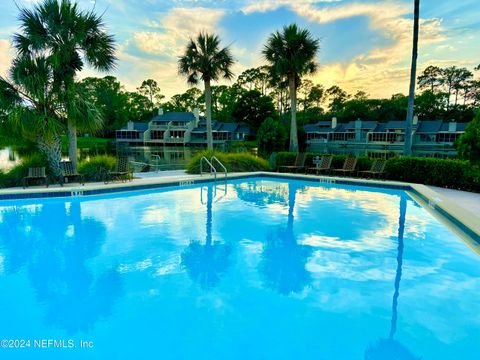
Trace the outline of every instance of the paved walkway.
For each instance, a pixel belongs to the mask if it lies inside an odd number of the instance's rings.
[[[441,187],[428,186],[430,189],[446,198],[454,203],[480,220],[480,193],[473,193],[469,192],[450,189],[440,188]]]

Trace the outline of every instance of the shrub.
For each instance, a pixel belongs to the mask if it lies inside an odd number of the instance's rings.
[[[85,181],[99,181],[103,180],[103,176],[106,172],[114,170],[116,165],[116,158],[112,156],[106,155],[98,155],[80,163],[78,168],[78,172],[85,175]]]
[[[46,167],[47,175],[50,175],[48,164],[45,158],[39,154],[33,154],[23,158],[22,162],[11,169],[7,173],[3,173],[0,177],[0,187],[9,187],[22,186],[24,177],[27,175],[28,168],[33,167]]]
[[[468,161],[451,159],[420,158],[414,157],[390,158],[385,167],[385,174],[387,179],[432,185],[459,189],[463,187],[464,175],[472,166]]]
[[[456,141],[455,145],[457,149],[459,157],[462,159],[469,160],[475,163],[480,163],[480,111],[478,111],[476,116],[474,120],[469,123],[464,134]]]
[[[195,155],[187,165],[187,172],[190,174],[196,174],[200,173],[200,161],[203,155],[210,160],[211,156],[216,156],[222,164],[226,167],[228,172],[237,172],[260,171],[269,170],[270,168],[268,162],[264,159],[248,153],[228,153],[208,151],[204,151]],[[206,164],[204,164],[204,171],[209,171]],[[221,171],[216,165],[217,171]]]
[[[465,190],[475,191],[480,193],[480,168],[479,166],[475,166],[466,170],[464,174],[463,180],[463,184],[462,188]]]
[[[294,164],[297,153],[291,152],[279,152],[276,157],[277,168],[280,166],[290,165]],[[357,169],[360,170],[369,170],[374,160],[366,156],[362,156],[358,158]],[[340,154],[342,155],[333,155],[332,167],[340,169],[342,167],[347,155]],[[327,155],[329,154],[316,153],[306,152],[305,165],[308,166],[314,166],[313,161],[314,157]]]
[[[385,179],[415,183],[419,183],[436,186],[480,192],[480,167],[466,160],[406,157],[396,157],[388,160],[385,169]],[[276,161],[277,167],[285,165],[293,165],[297,154],[289,152],[279,152],[276,156]],[[373,159],[365,156],[358,157],[357,170],[367,170],[372,166]],[[347,155],[333,155],[332,168],[341,168]],[[317,153],[306,153],[305,165],[309,166],[313,164],[313,157],[325,155]]]

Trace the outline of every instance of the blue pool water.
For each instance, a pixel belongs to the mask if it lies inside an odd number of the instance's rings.
[[[316,184],[299,181],[249,179],[229,182],[227,187],[207,185],[79,198],[0,202],[0,339],[30,340],[27,348],[0,348],[0,359],[389,359],[460,360],[477,359],[480,351],[480,257],[446,227],[402,191]],[[21,342],[10,342],[7,346],[22,346]]]

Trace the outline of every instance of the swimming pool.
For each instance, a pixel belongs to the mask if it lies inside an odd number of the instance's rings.
[[[480,290],[480,257],[444,225],[402,191],[315,183],[296,180],[254,178],[229,181],[226,186],[221,183],[75,198],[52,198],[0,202],[0,334],[2,359],[288,359],[476,359],[480,348],[480,313],[478,305]],[[4,343],[6,339],[23,341]]]

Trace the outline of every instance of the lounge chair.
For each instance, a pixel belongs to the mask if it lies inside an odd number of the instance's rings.
[[[47,188],[49,185],[45,167],[30,167],[32,168],[28,168],[28,175],[23,178],[23,188],[24,188],[28,187],[30,179],[31,180],[42,180],[46,183],[45,184]]]
[[[368,178],[380,177],[384,172],[386,164],[386,159],[375,159],[371,166],[370,170],[360,171],[358,172],[359,176],[365,176]]]
[[[315,161],[316,165],[315,167],[311,167],[307,168],[307,172],[314,172],[318,175],[320,173],[325,172],[329,172],[331,169],[332,162],[333,158],[333,156],[329,155],[328,156],[316,157]]]
[[[282,166],[279,167],[279,171],[284,170],[288,172],[294,172],[292,171],[298,172],[305,169],[305,160],[306,156],[305,153],[298,153],[296,157],[294,165]]]
[[[61,174],[60,181],[60,185],[63,186],[67,181],[70,182],[70,179],[78,179],[81,184],[84,185],[84,175],[74,171],[73,165],[71,161],[62,161],[61,163],[60,161]]]
[[[126,181],[129,180],[131,181],[133,177],[131,172],[129,168],[129,164],[128,159],[126,156],[122,156],[117,159],[116,167],[114,171],[109,171],[106,175],[105,183],[108,183],[109,181],[118,180]]]
[[[335,174],[340,174],[344,176],[348,174],[353,174],[355,171],[355,169],[358,159],[357,157],[348,156],[345,161],[343,165],[342,169],[335,169],[333,170]]]

